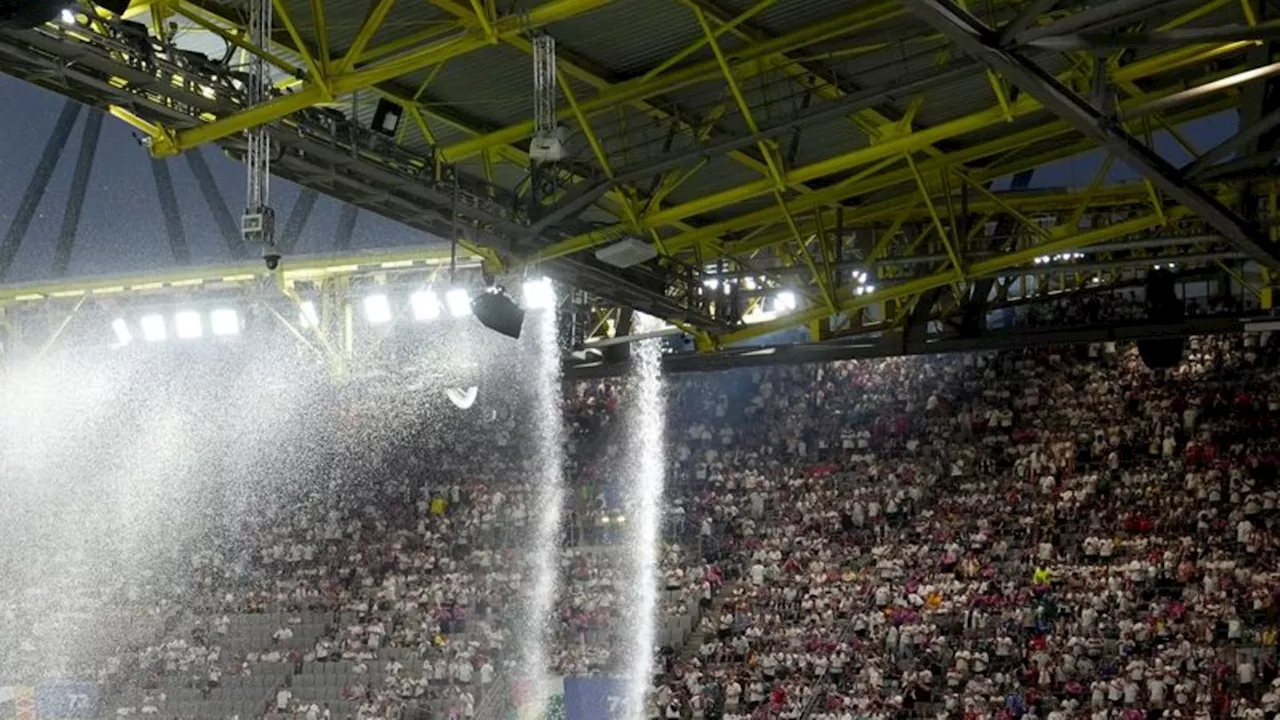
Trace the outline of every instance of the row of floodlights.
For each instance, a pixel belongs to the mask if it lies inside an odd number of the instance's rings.
[[[443,300],[433,289],[422,289],[409,295],[409,307],[415,321],[426,322],[440,318],[445,310],[454,318],[466,317],[472,313],[472,296],[465,288],[456,287],[445,292]],[[551,309],[555,304],[554,288],[548,278],[526,280],[523,287],[522,306],[529,311]],[[374,293],[364,296],[361,303],[366,320],[371,324],[378,325],[390,323],[394,316],[390,298],[386,293]],[[313,304],[306,300],[301,307],[301,321],[304,326],[312,327],[319,322]]]
[[[200,312],[193,310],[183,310],[174,313],[171,319],[160,313],[145,314],[137,319],[136,327],[146,342],[162,342],[168,340],[171,334],[179,340],[190,340],[202,338],[206,332],[206,316]],[[207,323],[208,332],[216,337],[227,337],[237,335],[241,332],[242,325],[239,313],[235,309],[223,308],[208,312]],[[127,345],[134,340],[134,327],[123,318],[118,318],[111,324],[119,345]]]
[[[1034,260],[1034,264],[1038,265],[1047,264],[1051,262],[1060,262],[1058,263],[1079,261],[1085,257],[1084,253],[1075,252],[1052,255],[1037,256]]]

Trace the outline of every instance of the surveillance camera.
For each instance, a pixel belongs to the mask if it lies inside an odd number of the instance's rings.
[[[280,264],[281,258],[279,251],[272,248],[264,249],[262,257],[268,270],[273,271],[277,270]]]

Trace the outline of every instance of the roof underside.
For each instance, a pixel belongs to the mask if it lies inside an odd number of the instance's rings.
[[[1049,193],[1006,192],[1010,176],[1094,151],[1099,141],[1036,102],[1041,88],[1020,87],[928,23],[914,6],[944,4],[936,0],[849,3],[835,0],[279,0],[272,53],[283,92],[303,93],[319,85],[313,65],[339,93],[316,103],[340,114],[351,127],[324,136],[310,127],[314,116],[252,113],[254,121],[278,122],[286,159],[276,169],[291,178],[442,235],[451,230],[453,172],[457,172],[464,237],[508,269],[537,263],[613,303],[629,304],[697,328],[710,341],[745,337],[742,315],[765,308],[768,292],[786,289],[799,293],[805,321],[832,316],[824,331],[856,328],[876,304],[881,324],[904,319],[911,304],[931,288],[952,286],[958,299],[971,285],[969,256],[1004,255],[1004,263],[980,265],[991,273],[1030,264],[1039,245],[1061,250],[1155,234],[1217,235],[1194,211],[1157,187],[1086,176]],[[1114,97],[1125,131],[1142,144],[1160,135],[1184,143],[1176,127],[1240,107],[1252,85],[1228,82],[1157,108],[1152,101],[1257,67],[1270,41],[1139,42],[1139,34],[1248,26],[1266,20],[1240,2],[1176,0],[991,0],[971,7],[975,20],[996,31],[1021,23],[1005,49],[1092,104]],[[105,90],[84,78],[41,75],[33,67],[102,43],[51,25],[0,34],[0,65],[10,72],[100,106],[121,105],[177,134],[174,149],[213,139],[238,152],[240,107],[230,89],[199,117],[136,81]],[[142,24],[163,17],[181,32],[154,41],[241,63],[215,31],[232,34],[242,25],[243,3],[169,0],[136,3],[128,18]],[[531,36],[538,32],[556,38],[561,84],[555,98],[568,139],[564,161],[532,170],[528,155],[534,92]],[[626,272],[595,261],[592,250],[628,235],[655,244],[659,257]],[[891,261],[895,254],[947,254],[950,264],[877,269],[861,293],[846,280],[847,264]],[[377,140],[368,132],[381,99],[407,108],[395,136]],[[733,286],[731,309],[710,288],[708,272],[751,276],[752,282]],[[1241,201],[1235,186],[1205,184],[1202,191],[1230,205]],[[319,152],[315,143],[347,147],[349,164]],[[1092,46],[1063,48],[1044,41],[1066,37]],[[110,75],[105,61],[82,72]],[[1190,250],[1224,248],[1220,240]],[[1046,174],[1033,187],[1056,183]]]

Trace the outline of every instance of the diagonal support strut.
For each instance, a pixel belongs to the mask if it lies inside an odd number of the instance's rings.
[[[1176,168],[1067,88],[1054,77],[1015,50],[1003,49],[997,45],[1000,35],[950,0],[900,0],[903,6],[950,40],[958,48],[1002,74],[1084,135],[1091,137],[1119,160],[1127,164],[1172,198],[1196,214],[1244,252],[1265,266],[1280,267],[1280,250],[1257,228],[1201,188],[1186,181]]]

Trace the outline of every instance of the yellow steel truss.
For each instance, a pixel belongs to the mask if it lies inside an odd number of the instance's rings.
[[[803,55],[805,48],[875,30],[908,16],[897,0],[854,3],[846,10],[773,37],[750,26],[779,0],[757,0],[733,14],[716,7],[713,0],[672,0],[690,11],[702,35],[628,80],[614,78],[587,59],[562,52],[560,85],[567,104],[560,117],[577,125],[611,188],[599,202],[618,222],[540,248],[517,262],[536,263],[572,255],[629,234],[651,241],[661,254],[695,266],[719,263],[769,279],[772,273],[806,271],[791,287],[809,302],[804,311],[716,336],[700,335],[702,348],[729,344],[795,325],[810,325],[876,305],[905,317],[911,301],[925,291],[1022,265],[1042,255],[1074,250],[1184,220],[1187,210],[1170,204],[1146,181],[1122,186],[1106,185],[1110,157],[1086,187],[1059,192],[1006,195],[987,189],[996,178],[1095,148],[1065,122],[1050,118],[1030,93],[1017,94],[996,72],[975,70],[991,90],[988,107],[925,127],[915,122],[922,108],[933,108],[937,97],[894,98],[902,110],[852,110],[847,117],[869,142],[803,165],[790,167],[774,138],[723,155],[760,175],[744,183],[667,203],[674,192],[712,164],[707,157],[660,173],[650,188],[616,181],[627,162],[598,133],[601,116],[625,105],[701,141],[711,136],[726,107],[736,108],[748,131],[758,136],[760,128],[742,83],[764,73],[782,74],[824,101],[839,101],[844,91],[821,76],[820,61],[882,51],[891,44],[879,41]],[[174,12],[298,78],[290,93],[185,130],[154,123],[121,106],[110,110],[151,137],[154,155],[171,155],[352,93],[370,90],[404,103],[408,117],[443,162],[456,163],[478,157],[490,179],[499,160],[527,168],[530,157],[520,144],[533,132],[532,120],[492,130],[469,127],[420,101],[435,72],[453,59],[498,43],[531,53],[529,32],[600,9],[613,0],[548,0],[519,15],[499,16],[486,0],[426,0],[454,19],[380,44],[373,43],[397,0],[373,0],[353,36],[342,56],[331,55],[325,2],[308,0],[314,36],[309,42],[298,29],[296,3],[273,0],[288,45],[258,48],[248,44],[232,19],[215,15],[197,0],[134,0],[129,12]],[[1072,54],[1060,82],[1087,89],[1095,64],[1125,97],[1116,104],[1118,114],[1133,131],[1163,128],[1186,146],[1178,125],[1238,105],[1239,88],[1218,81],[1248,68],[1220,68],[1243,57],[1256,41],[1200,43],[1167,49],[1121,65],[1118,55]],[[904,253],[938,250],[947,260],[935,271],[858,295],[836,281],[837,223],[884,228],[866,257],[868,263],[891,256],[895,238],[907,223],[923,227]],[[965,258],[964,249],[977,230],[961,231],[955,191],[960,187],[973,196],[964,209],[973,218],[1008,216],[1031,239],[1014,252],[994,257]],[[673,114],[664,95],[705,84],[725,88],[719,105],[699,118]],[[1178,71],[1212,65],[1220,69],[1200,74],[1195,85],[1205,93],[1184,105],[1169,105],[1187,86],[1167,79]],[[1161,31],[1192,23],[1231,5],[1233,0],[1210,0],[1157,27]],[[1119,207],[1143,209],[1138,215],[1103,227],[1082,226],[1088,212]],[[387,82],[431,67],[435,69],[414,95],[396,90]],[[439,146],[429,120],[462,130],[466,138]],[[1038,8],[1039,0],[994,0],[987,8]],[[907,39],[921,47],[945,46],[939,35],[923,34]],[[1051,232],[1029,217],[1049,214],[1057,221]],[[1245,24],[1258,24],[1247,1],[1240,8]],[[23,297],[75,290],[55,287],[28,291]],[[1020,128],[997,138],[993,132],[1016,121]],[[1215,187],[1220,197],[1230,200],[1237,188]],[[1056,144],[1034,154],[1021,151],[1050,141]],[[592,92],[575,92],[570,81],[585,84]],[[0,293],[0,306],[19,296]],[[1269,300],[1270,286],[1256,289]]]

